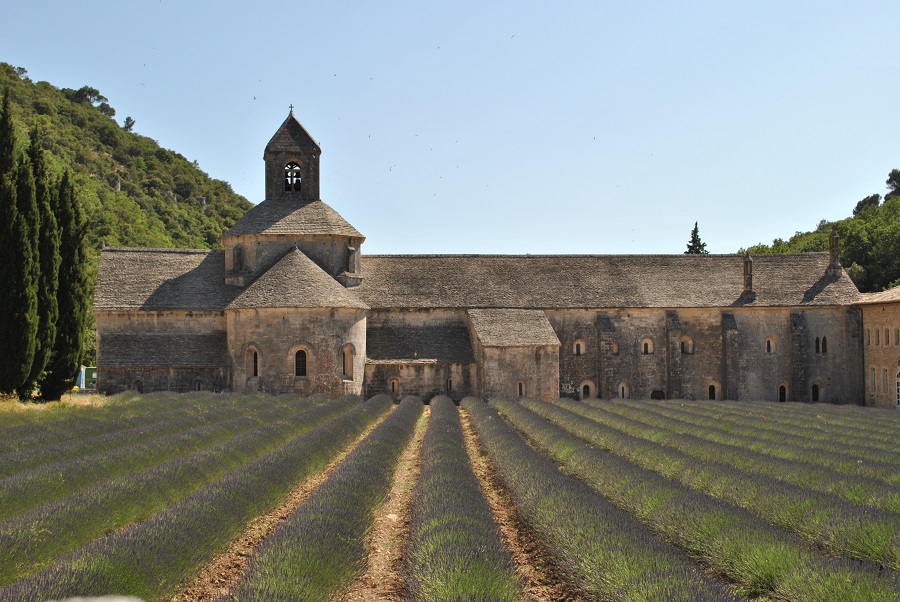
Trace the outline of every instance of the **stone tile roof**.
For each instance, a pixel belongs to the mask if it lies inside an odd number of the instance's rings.
[[[432,361],[443,363],[470,363],[475,361],[468,326],[464,323],[454,324],[427,325],[421,326],[399,325],[390,325],[368,326],[366,336],[367,363],[387,363]]]
[[[900,302],[900,286],[898,286],[887,290],[873,293],[862,293],[858,302],[860,304],[874,304],[883,303]]]
[[[559,346],[560,342],[543,310],[505,309],[472,309],[467,312],[478,340],[486,347],[523,347],[552,345]]]
[[[223,235],[224,237],[253,234],[320,235],[331,235],[364,238],[362,234],[351,225],[332,208],[320,200],[300,205],[296,200],[268,199],[254,206],[230,229]]]
[[[94,310],[142,310],[155,311],[174,310],[197,311],[222,311],[243,289],[226,285],[224,281],[224,252],[203,250],[106,248],[101,253],[98,277],[94,299]]]
[[[344,287],[295,247],[273,266],[259,277],[228,305],[228,309],[255,308],[346,308],[368,309],[367,305],[361,301],[353,292]]]
[[[857,302],[861,296],[847,274],[826,275],[829,259],[828,253],[753,256],[753,294],[745,294],[743,288],[743,255],[527,255],[521,256],[479,255],[361,255],[361,270],[365,280],[355,292],[372,308],[630,308],[751,307],[820,305],[843,305]]]
[[[146,334],[110,333],[100,332],[98,344],[98,366],[163,366],[186,367],[229,367],[229,360],[227,348],[227,334],[223,332],[207,334],[170,333],[164,334]]]
[[[291,110],[289,115],[270,140],[265,149],[266,152],[272,151],[277,152],[290,152],[295,150],[313,152],[311,151],[320,152],[320,148],[318,144],[296,118]]]

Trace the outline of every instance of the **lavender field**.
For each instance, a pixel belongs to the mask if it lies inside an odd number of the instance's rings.
[[[900,413],[847,406],[760,403],[616,400],[463,400],[458,409],[446,396],[424,405],[419,398],[324,397],[156,394],[121,398],[101,407],[18,413],[0,423],[0,600],[59,600],[70,596],[120,594],[151,600],[885,600],[900,600]]]

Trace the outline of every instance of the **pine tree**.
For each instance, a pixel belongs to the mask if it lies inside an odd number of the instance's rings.
[[[683,254],[708,254],[706,248],[706,244],[701,241],[699,234],[698,224],[696,221],[693,230],[692,228],[690,241],[687,245],[687,249]]]
[[[59,315],[56,338],[47,372],[41,385],[41,396],[47,400],[57,400],[74,385],[83,355],[85,325],[89,308],[87,296],[87,267],[83,240],[84,236],[84,221],[81,208],[68,172],[66,172],[59,184],[57,205],[58,209],[57,219],[60,231],[60,252],[59,285],[57,294]]]
[[[19,397],[30,397],[48,364],[56,336],[57,321],[59,316],[57,296],[60,261],[60,238],[55,211],[57,196],[52,191],[46,169],[40,135],[36,128],[32,135],[29,156],[34,176],[37,203],[40,220],[38,255],[40,264],[38,283],[38,327],[35,354],[30,373],[23,386],[19,388]]]

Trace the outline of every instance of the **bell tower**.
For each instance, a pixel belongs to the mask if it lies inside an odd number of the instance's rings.
[[[317,143],[295,117],[292,106],[288,116],[266,146],[264,153],[266,176],[266,200],[291,200],[300,205],[319,200],[319,162],[321,150]]]

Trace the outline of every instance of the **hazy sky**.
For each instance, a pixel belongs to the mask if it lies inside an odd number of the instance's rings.
[[[34,81],[45,80],[60,87],[96,86],[116,110],[119,122],[132,115],[138,132],[187,157],[255,203],[264,199],[262,149],[288,113],[288,104],[323,149],[321,196],[367,237],[364,253],[681,253],[696,220],[711,253],[725,253],[848,216],[858,199],[884,191],[887,173],[900,165],[899,2],[834,1],[472,2],[246,2],[138,1],[128,2],[12,0],[4,5],[0,60],[26,68]]]

